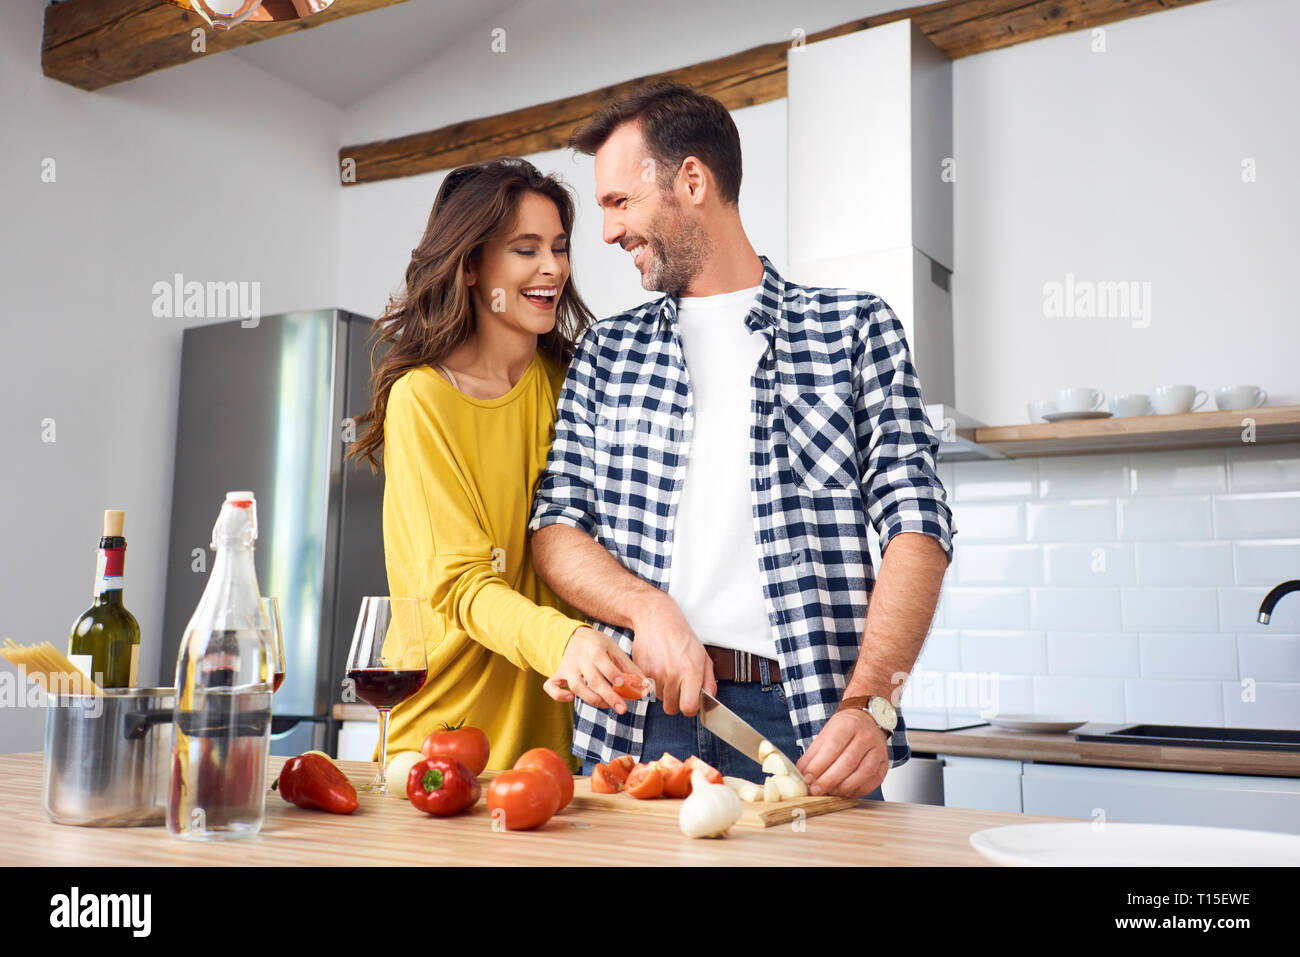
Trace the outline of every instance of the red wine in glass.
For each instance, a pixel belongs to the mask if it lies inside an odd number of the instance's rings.
[[[427,665],[419,601],[413,597],[363,597],[347,662],[346,692],[373,705],[379,711],[379,763],[374,781],[358,789],[360,793],[386,794],[387,740],[390,709],[413,695],[424,685],[427,675]]]
[[[380,710],[390,709],[415,693],[424,685],[427,675],[427,669],[401,669],[367,668],[348,670],[348,678],[352,680],[356,696]]]

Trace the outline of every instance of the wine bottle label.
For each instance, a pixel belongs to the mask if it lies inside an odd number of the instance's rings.
[[[139,643],[131,644],[131,653],[129,673],[129,681],[128,685],[133,688],[138,687],[138,671]]]
[[[93,680],[92,670],[93,666],[93,656],[89,654],[70,654],[67,656],[72,664],[82,672]]]
[[[122,590],[124,579],[123,571],[125,547],[100,549],[98,553],[97,566],[94,594],[96,598],[108,590]]]

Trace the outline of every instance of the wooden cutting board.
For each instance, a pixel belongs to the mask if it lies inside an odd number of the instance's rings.
[[[764,828],[858,806],[859,802],[849,798],[830,796],[811,796],[775,803],[761,803],[741,802],[744,809],[737,826]],[[625,793],[611,794],[592,793],[590,777],[576,777],[575,792],[571,805],[587,809],[607,810],[667,817],[677,820],[683,800],[674,798],[636,799]]]

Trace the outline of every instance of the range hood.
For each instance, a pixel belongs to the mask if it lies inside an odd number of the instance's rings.
[[[972,432],[980,423],[953,408],[955,398],[951,284],[953,268],[953,155],[951,62],[909,18],[793,49],[788,54],[788,258],[792,279],[804,284],[862,289],[882,297],[902,322],[933,427],[941,435],[941,458],[1002,458],[1001,453],[980,451]]]

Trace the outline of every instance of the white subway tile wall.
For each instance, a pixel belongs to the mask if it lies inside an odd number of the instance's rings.
[[[1038,485],[1040,497],[1052,499],[1085,499],[1103,496],[1114,498],[1129,492],[1129,471],[1128,456],[1098,454],[1044,458],[1038,461]]]
[[[1273,584],[1300,577],[1300,443],[1227,449],[1053,457],[1007,461],[940,463],[957,529],[954,561],[945,582],[938,612],[913,680],[925,678],[926,706],[960,716],[989,709],[977,699],[997,695],[997,711],[1077,715],[1088,720],[1300,729],[1300,593],[1280,600],[1267,627],[1255,621],[1259,603]]]

